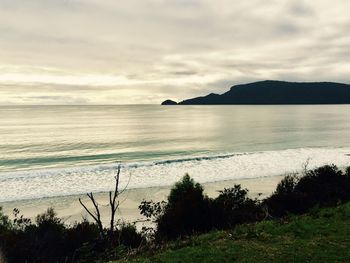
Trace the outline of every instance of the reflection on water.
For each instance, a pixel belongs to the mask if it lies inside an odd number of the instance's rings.
[[[239,152],[251,152],[265,150],[275,150],[306,147],[341,147],[350,145],[350,105],[309,105],[267,106],[171,106],[145,105],[129,105],[127,106],[44,106],[0,107],[0,172],[28,169],[109,163],[117,161],[128,162],[159,160],[165,160],[187,156]]]

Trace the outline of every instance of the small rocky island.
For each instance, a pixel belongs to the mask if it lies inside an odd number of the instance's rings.
[[[172,100],[166,100],[164,101],[163,101],[161,105],[177,105],[177,102],[176,102]]]

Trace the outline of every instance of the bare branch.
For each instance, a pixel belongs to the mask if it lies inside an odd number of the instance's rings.
[[[123,191],[122,189],[119,193],[119,195],[125,192],[127,188],[128,187],[131,180],[131,173],[129,173],[129,178],[127,183],[123,189]]]
[[[92,191],[90,194],[88,192],[87,196],[89,197],[93,204],[95,208],[95,215],[96,215],[98,220],[100,221],[100,213],[98,205],[94,198]]]
[[[121,165],[118,165],[116,177],[115,175],[115,187],[114,192],[112,191],[109,192],[109,203],[111,211],[110,226],[109,232],[113,233],[115,226],[115,215],[120,203],[117,199],[121,192],[119,192],[119,183],[120,177]],[[91,201],[94,207],[95,211],[93,212],[88,209],[81,200],[79,197],[79,201],[80,203],[86,211],[96,222],[101,232],[102,235],[103,233],[103,227],[101,219],[101,216],[98,203],[96,201],[92,192],[88,193],[87,194],[87,195]],[[130,179],[129,177],[129,181],[130,183]]]
[[[101,232],[103,229],[102,224],[100,219],[97,218],[84,204],[81,200],[81,198],[79,198],[79,201],[80,203],[88,214],[94,219],[98,226]]]
[[[110,230],[111,231],[115,230],[114,229],[115,213],[119,205],[119,203],[118,201],[116,205],[116,198],[117,198],[119,194],[118,190],[119,186],[120,173],[121,167],[119,164],[117,170],[117,174],[115,177],[115,187],[113,195],[113,198],[112,195],[112,191],[109,192],[109,198],[111,210]]]

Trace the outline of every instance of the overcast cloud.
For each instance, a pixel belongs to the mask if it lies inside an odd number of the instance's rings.
[[[350,0],[316,0],[312,1],[292,0],[249,0],[245,1],[225,0],[131,0],[125,1],[105,0],[0,0],[0,104],[105,104],[158,103],[167,98],[179,100],[212,92],[222,93],[235,84],[267,79],[298,81],[333,81],[350,83]]]

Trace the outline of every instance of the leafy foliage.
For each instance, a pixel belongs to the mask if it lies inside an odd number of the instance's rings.
[[[151,219],[155,221],[157,220],[159,216],[161,216],[164,212],[167,205],[167,202],[164,201],[158,202],[149,201],[143,200],[139,206],[140,214],[144,216],[149,219]]]
[[[171,190],[168,199],[168,203],[165,208],[164,211],[157,220],[157,230],[156,234],[158,239],[173,239],[185,235],[189,235],[195,232],[202,232],[210,230],[212,220],[210,211],[211,201],[208,197],[204,196],[202,186],[194,181],[187,173],[180,182],[176,183],[174,187]]]
[[[145,240],[143,236],[139,233],[137,231],[135,224],[127,223],[123,223],[120,227],[119,231],[117,232],[118,234],[118,238],[119,244],[124,246],[128,248],[136,248],[140,246]]]
[[[38,215],[33,223],[22,215],[18,209],[14,209],[14,214],[15,218],[12,223],[3,224],[0,230],[0,245],[9,263],[14,262],[89,262],[93,262],[101,259],[112,260],[120,257],[118,247],[122,246],[127,249],[131,249],[140,246],[144,239],[141,234],[137,233],[135,226],[126,224],[121,226],[108,236],[101,236],[98,225],[85,220],[72,226],[66,226],[51,207],[46,212]]]
[[[193,179],[187,174],[182,178],[182,180],[178,182],[177,182],[171,190],[169,195],[168,198],[168,205],[171,207],[177,204],[187,197],[190,196],[194,198],[201,199],[203,198],[203,188],[199,183],[195,183]]]
[[[250,222],[255,221],[259,218],[260,204],[259,200],[255,200],[248,198],[248,189],[242,189],[240,185],[234,185],[234,187],[220,191],[219,190],[220,194],[214,201],[213,217],[216,218],[214,226],[220,229],[234,226],[240,223],[245,222]]]
[[[15,208],[13,210],[14,219],[13,221],[13,225],[16,229],[23,230],[28,226],[32,224],[31,219],[23,217],[25,216],[21,214],[20,213],[19,209]]]
[[[344,172],[339,169],[334,165],[327,165],[311,170],[306,170],[302,177],[290,176],[285,177],[278,185],[275,193],[270,197],[265,200],[265,202],[269,208],[270,212],[273,216],[283,216],[289,213],[294,213],[298,214],[307,212],[314,206],[333,206],[340,202],[350,201],[350,181],[349,168]]]
[[[141,214],[149,218],[153,216],[157,225],[155,236],[158,241],[163,240],[172,239],[197,233],[206,232],[214,228],[222,229],[233,226],[241,222],[256,221],[258,217],[260,209],[260,203],[247,197],[248,189],[242,189],[240,185],[236,185],[232,188],[224,189],[216,199],[211,199],[203,194],[203,187],[197,183],[186,173],[180,182],[176,183],[171,190],[166,204],[143,201],[139,207]]]
[[[275,193],[278,194],[289,194],[294,192],[295,188],[298,183],[300,179],[297,175],[298,174],[291,174],[293,175],[288,175],[283,178],[277,185]]]
[[[11,223],[8,217],[9,216],[4,215],[3,212],[1,205],[0,208],[0,229],[6,229],[10,227],[11,225]]]

